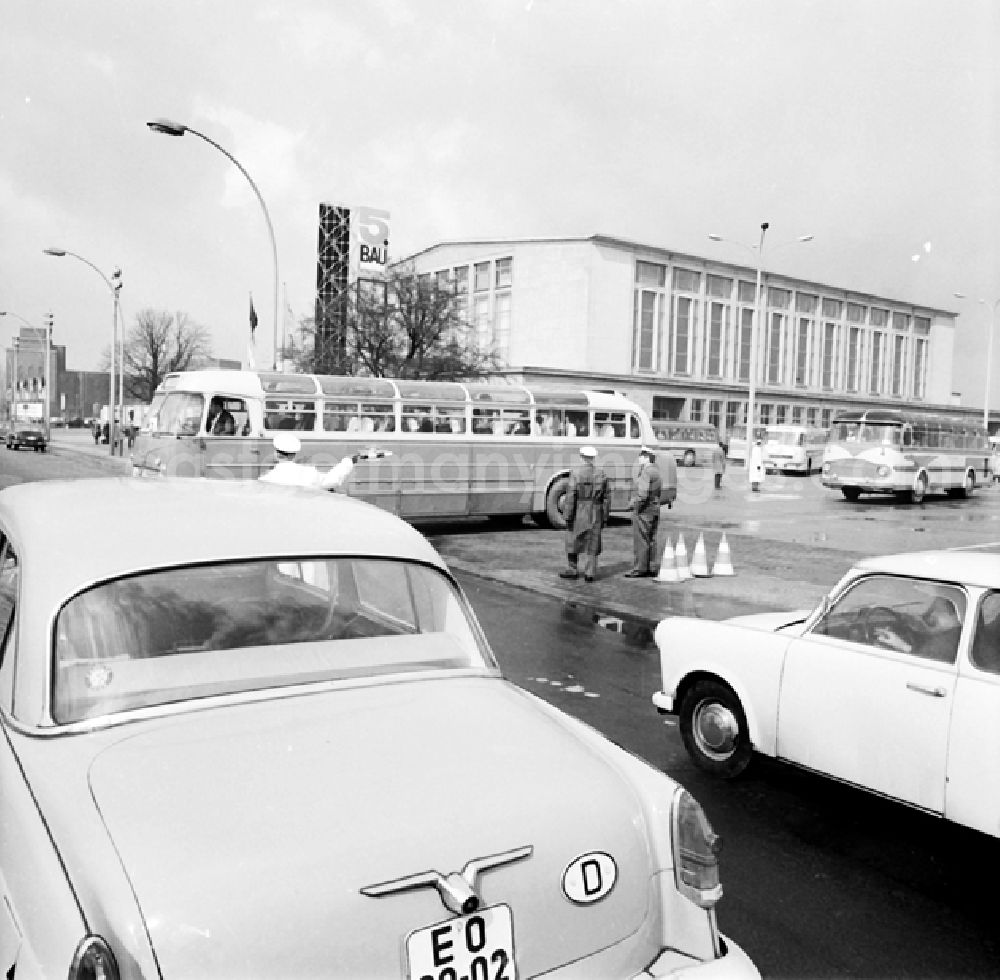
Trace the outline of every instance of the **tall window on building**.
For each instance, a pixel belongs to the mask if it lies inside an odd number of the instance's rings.
[[[633,365],[636,370],[656,371],[660,369],[660,352],[662,341],[663,316],[666,300],[666,266],[637,260],[635,273],[633,344]]]
[[[722,402],[717,400],[711,400],[708,404],[708,421],[718,429],[720,425],[722,410]]]
[[[822,372],[822,386],[828,389],[836,387],[838,382],[838,373],[837,369],[839,357],[839,327],[836,323],[824,322],[824,329]]]
[[[712,301],[710,305],[710,313],[708,333],[708,346],[706,364],[706,373],[709,378],[722,378],[725,373],[725,355],[728,345],[729,319],[730,305]]]
[[[847,361],[846,370],[847,389],[852,392],[858,391],[859,386],[860,343],[861,333],[860,328],[851,326],[848,330]]]
[[[673,358],[673,374],[689,374],[691,370],[690,358],[692,337],[694,332],[697,301],[686,297],[676,297],[674,342],[672,354]]]
[[[769,384],[782,384],[782,347],[784,316],[776,312],[772,312],[770,317],[767,340],[767,372],[766,377]]]
[[[791,291],[782,288],[771,287],[767,288],[767,302],[770,313],[767,343],[767,382],[774,384],[784,383],[785,371],[786,333],[788,318],[786,313],[780,311],[789,310],[791,299]]]
[[[674,302],[674,325],[671,355],[671,369],[673,373],[682,375],[691,373],[693,369],[692,356],[697,340],[697,324],[698,302],[695,297],[700,291],[701,273],[675,267],[673,272]]]
[[[765,425],[773,424],[774,414],[774,407],[771,403],[763,402],[759,404],[758,424]]]
[[[707,331],[707,349],[705,353],[705,372],[708,377],[719,378],[731,376],[730,331],[733,281],[731,278],[707,274],[706,285],[709,298],[709,319]]]
[[[725,424],[727,432],[737,425],[742,423],[745,417],[746,408],[743,402],[737,401],[726,401],[726,407]]]
[[[795,372],[794,383],[802,388],[814,385],[815,335],[816,325],[815,316],[818,304],[818,297],[812,294],[796,293],[795,302],[795,310],[798,315],[795,351]]]
[[[689,420],[699,422],[703,421],[704,411],[704,399],[691,399],[689,409]]]
[[[875,331],[872,336],[870,384],[869,391],[876,394],[882,391],[882,376],[884,360],[885,340],[885,334],[880,331]]]
[[[739,351],[738,380],[748,382],[750,377],[750,364],[753,336],[753,328],[754,310],[743,307],[740,311],[741,319],[739,333]]]
[[[929,342],[930,322],[928,318],[915,316],[913,320],[914,334],[912,392],[913,397],[922,399],[926,397],[927,356]]]
[[[468,318],[469,304],[469,266],[455,267],[452,271],[452,281],[456,296],[458,300],[458,312],[464,318]]]
[[[904,389],[904,385],[906,358],[906,337],[898,334],[893,336],[893,351],[891,393],[895,396],[902,396]]]

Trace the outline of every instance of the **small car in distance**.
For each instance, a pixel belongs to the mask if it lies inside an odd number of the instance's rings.
[[[45,452],[47,445],[45,435],[40,429],[27,427],[17,427],[10,430],[6,436],[6,449],[11,450],[17,450],[24,448],[40,452]]]
[[[881,794],[995,837],[1000,836],[1000,770],[995,763],[1000,743],[1000,552],[987,547],[866,558],[849,571],[813,611],[752,615],[719,622],[680,617],[662,621],[654,631],[661,662],[662,686],[652,699],[659,712],[678,715],[683,744],[699,768],[724,777],[738,776],[758,752]]]
[[[0,974],[76,980],[175,977],[507,978],[759,976],[745,953],[718,933],[714,908],[721,894],[716,838],[700,806],[679,784],[503,678],[461,588],[427,540],[403,520],[347,496],[253,481],[129,478],[22,483],[0,493]],[[143,534],[106,535],[111,525],[143,528]]]

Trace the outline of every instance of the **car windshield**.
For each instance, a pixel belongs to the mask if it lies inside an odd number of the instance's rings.
[[[271,559],[171,568],[110,581],[77,595],[62,607],[56,621],[51,717],[60,724],[132,709],[203,697],[309,683],[458,668],[495,669],[495,664],[459,592],[440,571],[417,563],[369,558],[311,558],[299,560]]]

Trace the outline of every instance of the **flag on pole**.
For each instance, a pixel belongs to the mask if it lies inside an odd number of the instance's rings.
[[[247,366],[249,370],[255,370],[255,355],[254,351],[255,343],[255,331],[258,324],[258,318],[254,306],[251,292],[249,302],[249,311],[250,337],[247,352]]]

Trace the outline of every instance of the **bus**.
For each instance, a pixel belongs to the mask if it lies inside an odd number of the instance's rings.
[[[598,449],[598,463],[609,476],[612,512],[626,512],[638,450],[656,439],[644,409],[621,395],[561,387],[537,388],[508,383],[469,383],[220,370],[169,373],[156,391],[132,450],[133,476],[170,475],[215,478],[255,479],[274,465],[273,438],[278,432],[292,430],[302,443],[301,461],[325,468],[371,447],[389,452],[388,457],[358,462],[346,492],[410,520],[476,515],[516,523],[529,514],[542,526],[565,527],[562,509],[571,468],[579,462],[579,449],[586,443]],[[676,497],[676,486],[664,488],[668,503]]]
[[[764,465],[768,471],[803,473],[809,477],[815,467],[818,471],[821,467],[828,435],[828,431],[822,428],[797,424],[775,424],[767,426],[763,449]]]
[[[714,452],[720,447],[720,439],[717,427],[711,423],[674,420],[655,420],[651,422],[658,448],[670,450],[678,464],[689,467],[697,465],[711,466]]]
[[[946,493],[951,496],[970,497],[977,485],[990,483],[990,448],[985,428],[969,420],[894,410],[869,410],[842,414],[833,419],[823,462],[821,481],[826,488],[839,489],[847,500],[856,502],[862,493],[891,494],[901,501],[922,502],[928,493]]]

